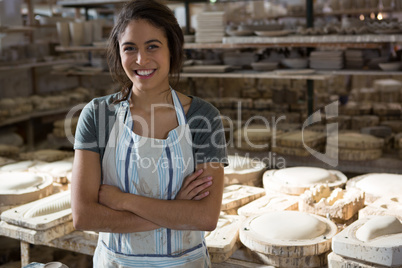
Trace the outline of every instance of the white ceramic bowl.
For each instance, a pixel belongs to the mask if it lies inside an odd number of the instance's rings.
[[[286,67],[294,69],[303,69],[308,67],[308,59],[299,58],[295,58],[293,59],[283,59],[281,63]]]
[[[396,71],[400,70],[401,64],[401,62],[388,62],[386,63],[380,63],[378,64],[380,68],[384,71]]]

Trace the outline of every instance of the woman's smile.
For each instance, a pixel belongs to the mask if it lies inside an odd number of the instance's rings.
[[[156,69],[138,69],[140,70],[135,70],[136,75],[139,76],[140,79],[144,79],[152,77],[153,75],[156,71]]]

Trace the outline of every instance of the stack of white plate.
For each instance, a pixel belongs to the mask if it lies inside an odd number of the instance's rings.
[[[359,69],[363,67],[364,65],[364,57],[363,50],[358,50],[355,49],[351,50],[346,50],[345,53],[345,58],[346,68],[351,69]]]
[[[342,69],[344,66],[343,51],[315,51],[310,54],[310,68],[316,69],[333,70]]]
[[[221,42],[225,34],[225,16],[224,12],[203,12],[198,14],[196,19],[197,21],[197,26],[196,30],[195,39],[196,43],[202,43]]]

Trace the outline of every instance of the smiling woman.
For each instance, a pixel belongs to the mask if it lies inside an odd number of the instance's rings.
[[[134,20],[129,23],[124,31],[119,38],[121,63],[124,70],[129,79],[133,83],[132,87],[137,91],[150,90],[157,88],[169,89],[169,79],[170,55],[167,38],[163,30],[155,27],[145,20],[141,19],[142,20]]]
[[[173,90],[168,77],[179,72],[183,58],[183,34],[172,11],[155,0],[137,0],[128,2],[122,10],[109,39],[108,59],[112,74],[121,85],[120,92],[92,100],[82,111],[77,126],[74,145],[75,153],[72,181],[72,195],[71,204],[75,229],[100,231],[98,244],[94,257],[94,267],[210,267],[210,261],[203,233],[215,229],[219,217],[223,190],[223,167],[228,164],[224,131],[218,110],[210,104],[194,96],[187,96]]]

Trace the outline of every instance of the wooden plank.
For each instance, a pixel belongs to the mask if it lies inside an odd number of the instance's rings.
[[[236,209],[264,195],[265,195],[265,189],[260,187],[256,187],[245,185],[229,185],[224,188],[222,203],[221,208],[222,211],[228,211],[226,210]]]
[[[1,214],[1,219],[6,222],[14,225],[35,230],[46,230],[61,224],[72,221],[72,217],[70,201],[70,191],[66,191],[64,192],[58,193],[21,206],[15,207],[9,210],[5,211]]]
[[[82,231],[74,231],[66,235],[55,239],[43,244],[48,246],[62,249],[76,252],[88,255],[93,255],[95,251],[98,239],[97,233]]]
[[[217,227],[214,231],[205,233],[205,238],[207,247],[211,258],[211,262],[215,263],[219,263],[224,261],[228,259],[240,246],[239,235],[239,230],[241,225],[245,218],[241,216],[235,215],[220,215],[218,222]]]
[[[376,264],[370,263],[360,260],[351,259],[346,257],[341,256],[333,252],[331,252],[328,256],[328,268],[344,268],[348,267],[353,268],[385,268],[389,266],[384,266]]]
[[[318,255],[308,256],[304,256],[295,258],[287,257],[283,257],[275,255],[271,255],[255,252],[264,263],[278,267],[298,268],[299,267],[307,268],[312,267],[310,268],[317,267],[325,267],[327,263],[327,258],[328,252]]]
[[[10,224],[9,224],[1,220],[0,225],[0,235],[1,235],[20,240],[33,244],[43,244],[52,240],[68,234],[75,230],[74,229],[72,221],[61,224],[48,229],[43,231],[29,229]]]

